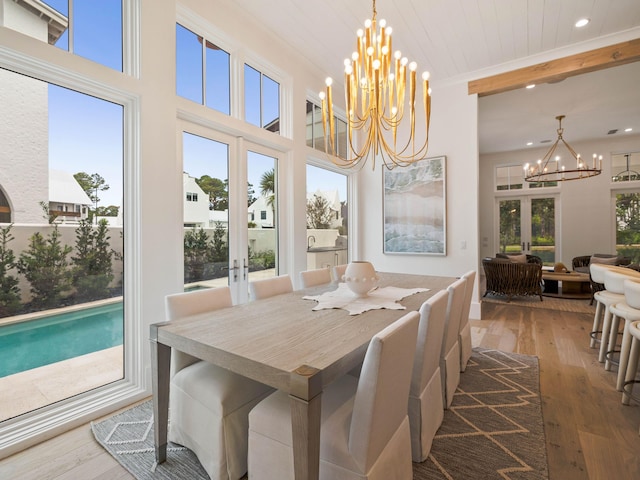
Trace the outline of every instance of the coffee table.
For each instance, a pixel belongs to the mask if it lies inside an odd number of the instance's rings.
[[[543,272],[542,277],[544,283],[543,296],[566,298],[571,299],[591,299],[590,275],[586,273],[570,272],[566,273],[554,272]]]

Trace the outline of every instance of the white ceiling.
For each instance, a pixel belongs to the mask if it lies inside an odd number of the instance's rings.
[[[400,49],[409,59],[417,62],[420,70],[430,70],[435,97],[438,84],[484,77],[547,60],[640,37],[640,0],[377,0],[376,5],[378,21],[384,18],[393,29],[394,49]],[[482,98],[480,102],[480,152],[484,153],[524,148],[525,142],[556,138],[556,116],[563,113],[567,117],[563,123],[567,140],[605,136],[609,129],[632,127],[635,134],[640,132],[640,67],[638,63],[567,79],[557,84],[538,85],[533,90],[519,90]],[[355,47],[355,33],[372,14],[372,0],[233,0],[235,5],[309,58],[325,74],[341,80],[344,60]],[[583,16],[592,20],[581,30],[573,26]],[[322,88],[324,79],[318,79],[318,89]]]

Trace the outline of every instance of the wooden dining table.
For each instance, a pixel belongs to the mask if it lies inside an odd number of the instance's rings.
[[[408,296],[400,301],[406,310],[381,309],[353,315],[342,309],[311,310],[318,305],[316,301],[302,298],[306,295],[316,295],[336,289],[336,283],[296,291],[223,309],[161,323],[151,325],[151,351],[152,361],[155,457],[158,464],[166,461],[170,378],[170,356],[173,348],[288,393],[290,398],[292,425],[295,480],[317,480],[319,473],[319,454],[321,399],[324,387],[362,363],[371,337],[413,309],[417,311],[428,298],[453,283],[457,278],[379,272],[379,287],[426,288],[430,290]]]

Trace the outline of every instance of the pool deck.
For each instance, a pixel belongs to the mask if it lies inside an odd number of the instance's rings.
[[[41,367],[0,378],[0,421],[37,409],[69,397],[118,380],[123,377],[123,346],[118,346]]]

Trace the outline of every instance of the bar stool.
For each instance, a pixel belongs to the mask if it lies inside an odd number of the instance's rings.
[[[640,321],[629,323],[629,332],[632,340],[630,354],[625,376],[625,380],[623,389],[622,402],[625,405],[629,405],[631,399],[633,395],[633,384],[638,383],[635,379],[640,355]]]
[[[640,280],[632,279],[628,279],[624,281],[625,301],[617,304],[611,307],[612,314],[625,319],[625,323],[621,345],[621,349],[617,376],[616,387],[617,391],[623,391],[626,370],[629,360],[631,344],[632,339],[629,330],[629,325],[633,322],[640,321]]]
[[[612,267],[605,271],[605,291],[617,295],[617,300],[613,301],[613,295],[608,295],[609,303],[605,312],[603,323],[600,349],[599,354],[599,362],[605,362],[605,370],[610,370],[612,356],[616,351],[615,349],[617,341],[619,321],[619,317],[611,313],[610,307],[617,303],[624,302],[624,281],[629,278],[640,278],[640,272],[622,267],[618,267],[614,269]]]
[[[594,293],[593,299],[596,301],[596,308],[592,330],[590,333],[590,348],[596,348],[596,344],[601,343],[601,338],[598,338],[598,334],[602,334],[602,326],[603,314],[606,312],[608,305],[614,304],[622,300],[622,298],[617,296],[612,296],[610,292],[606,292],[605,290]],[[589,267],[592,280],[597,283],[604,284],[604,276],[606,271],[610,269],[611,265],[592,263]]]

